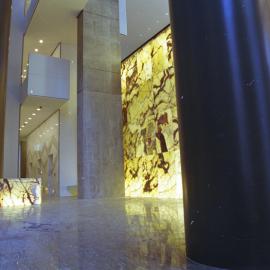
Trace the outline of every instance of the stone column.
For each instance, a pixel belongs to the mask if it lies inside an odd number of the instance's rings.
[[[269,47],[270,41],[270,13],[268,0],[255,1],[251,0],[170,0],[175,59],[177,94],[179,108],[180,140],[184,195],[187,255],[192,259],[207,264],[234,269],[241,265],[245,269],[253,264],[255,269],[269,269],[270,231],[270,67]]]
[[[118,0],[89,0],[78,18],[78,186],[79,198],[119,197],[124,195],[123,157],[122,136],[122,116],[121,99],[120,66],[121,62],[120,51],[119,14]]]

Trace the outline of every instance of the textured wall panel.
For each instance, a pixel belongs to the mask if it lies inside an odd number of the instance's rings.
[[[137,197],[160,197],[173,198],[182,197],[181,176],[179,145],[178,122],[176,103],[175,83],[171,31],[169,27],[128,58],[122,64],[122,96],[124,131],[125,184],[126,196]]]
[[[58,170],[59,154],[59,113],[57,112],[50,118],[39,127],[31,134],[27,138],[27,177],[42,178],[43,196],[46,200],[50,193],[50,197],[58,197],[59,193],[59,174]],[[52,158],[51,163],[49,166],[49,158]],[[53,177],[49,178],[49,174]],[[50,183],[47,179],[51,179]]]

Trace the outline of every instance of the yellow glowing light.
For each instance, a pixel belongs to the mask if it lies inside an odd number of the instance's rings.
[[[23,206],[30,206],[34,204],[37,205],[37,204],[41,204],[42,201],[41,196],[41,180],[31,179],[10,179],[6,180],[0,179],[0,184],[1,182],[2,189],[0,192],[0,207]],[[6,181],[8,181],[8,185],[7,183]],[[10,187],[12,188],[10,191]]]
[[[123,126],[124,148],[125,190],[126,196],[131,197],[144,197],[177,198],[182,197],[182,186],[178,130],[178,119],[177,114],[173,56],[172,49],[172,40],[171,29],[168,27],[157,36],[128,58],[122,64],[122,73],[121,80],[124,127]]]

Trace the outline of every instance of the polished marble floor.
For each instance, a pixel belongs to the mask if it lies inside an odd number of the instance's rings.
[[[183,228],[183,215],[182,202],[175,200],[139,199],[95,200],[81,200],[63,199],[63,200],[46,203],[41,206],[0,209],[0,269],[10,270],[71,270],[75,269],[86,270],[174,270],[178,269],[193,270],[209,270],[214,268],[198,265],[186,259],[185,254],[185,244]]]

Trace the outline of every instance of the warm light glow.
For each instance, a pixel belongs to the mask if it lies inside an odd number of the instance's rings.
[[[40,111],[41,111],[41,107],[39,107],[35,110]]]
[[[156,37],[128,58],[122,64],[122,73],[121,77],[122,91],[122,101],[124,125],[123,129],[124,149],[125,189],[126,196],[131,197],[147,197],[170,198],[178,198],[182,197],[182,187],[179,144],[178,123],[175,84],[171,29],[167,28]]]
[[[43,44],[44,42],[41,38],[39,41],[40,44]]]
[[[31,116],[30,118],[29,116],[28,120],[32,120]]]
[[[36,48],[34,51],[37,52],[40,50]]]
[[[29,123],[27,121],[23,123],[26,125]]]
[[[32,116],[36,116],[36,113],[32,113]]]
[[[0,183],[2,187],[1,191],[0,192],[0,207],[26,206],[30,206],[34,204],[41,204],[42,200],[41,199],[41,180],[38,181],[34,179],[8,179],[5,181],[2,179],[0,179]],[[10,193],[10,187],[12,188]]]

